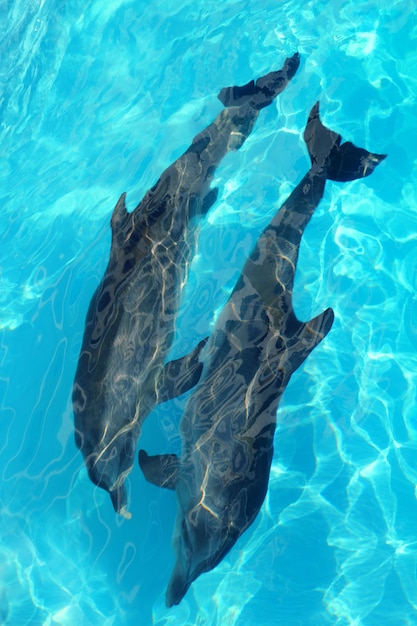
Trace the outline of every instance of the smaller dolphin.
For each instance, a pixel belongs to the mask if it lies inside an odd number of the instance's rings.
[[[368,176],[386,156],[370,153],[349,143],[341,144],[341,136],[322,125],[317,103],[311,111],[304,135],[312,164],[310,169],[260,236],[202,354],[204,368],[202,376],[187,403],[180,425],[182,453],[179,459],[174,455],[149,456],[142,450],[139,454],[139,463],[147,480],[157,485],[175,489],[178,509],[174,540],[176,563],[167,589],[166,602],[168,607],[180,603],[194,579],[217,566],[256,517],[266,496],[273,453],[273,442],[278,404],[291,376],[331,329],[334,317],[332,309],[328,309],[308,322],[300,322],[293,311],[292,296],[294,278],[302,234],[322,197],[327,179],[344,182]]]
[[[73,389],[73,403],[76,446],[82,451],[91,481],[109,492],[115,511],[129,518],[125,481],[133,465],[137,443],[144,420],[157,404],[182,394],[198,382],[202,368],[199,356],[203,341],[188,355],[173,362],[165,363],[175,335],[175,324],[181,294],[196,245],[198,232],[198,217],[205,215],[216,199],[218,190],[209,187],[215,171],[227,152],[240,148],[252,130],[261,109],[269,105],[283,91],[299,67],[299,54],[286,59],[282,70],[272,72],[242,87],[223,88],[218,97],[225,106],[213,123],[196,136],[187,151],[165,170],[158,181],[131,213],[126,210],[124,193],[120,198],[111,217],[112,242],[107,269],[90,303]]]

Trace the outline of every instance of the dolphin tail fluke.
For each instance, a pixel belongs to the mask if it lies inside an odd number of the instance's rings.
[[[340,182],[345,182],[369,176],[378,164],[385,159],[386,155],[371,153],[348,142],[341,144],[341,136],[325,127],[320,120],[318,101],[311,110],[307,125],[304,133],[304,137],[309,153],[313,168],[317,168],[318,171],[324,170],[326,178]]]
[[[157,486],[170,489],[174,489],[177,481],[177,477],[179,462],[178,457],[174,454],[157,455],[151,456],[147,454],[144,450],[140,450],[138,458],[139,465],[147,481]]]
[[[329,332],[332,326],[334,319],[334,314],[333,309],[329,308],[308,322],[299,322],[298,319],[295,323],[298,327],[296,332],[297,342],[291,348],[291,355],[290,360],[292,364],[292,370],[295,371],[305,360],[313,350],[324,338]]]
[[[255,81],[251,81],[243,86],[235,86],[223,88],[218,95],[219,99],[225,107],[236,106],[240,106],[248,103],[258,110],[267,106],[274,100],[277,95],[283,91],[298,69],[300,61],[299,54],[297,53],[291,57],[287,58],[282,69],[278,71],[271,72]]]

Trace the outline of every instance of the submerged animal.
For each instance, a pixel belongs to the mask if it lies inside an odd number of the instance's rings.
[[[111,217],[112,241],[108,266],[89,306],[81,349],[73,387],[73,403],[76,445],[81,450],[91,481],[109,492],[115,511],[129,518],[125,480],[133,465],[135,452],[143,421],[157,404],[184,393],[198,382],[203,367],[198,358],[204,341],[182,359],[164,364],[175,335],[175,322],[181,293],[196,244],[198,226],[194,218],[205,215],[217,197],[218,189],[211,189],[210,184],[217,166],[228,152],[240,148],[250,133],[261,109],[270,104],[287,85],[299,66],[299,55],[287,59],[282,68],[244,86],[224,88],[218,96],[225,107],[213,123],[195,137],[189,149],[170,166],[132,212],[126,210],[124,193],[120,198]]]
[[[310,169],[260,236],[254,248],[201,356],[204,366],[202,377],[188,400],[180,424],[182,451],[180,458],[172,454],[152,456],[141,450],[139,454],[139,464],[147,480],[159,486],[176,489],[177,516],[174,540],[176,563],[167,589],[166,602],[169,607],[180,602],[195,579],[219,564],[245,530],[253,523],[263,503],[268,487],[278,404],[291,376],[331,329],[334,317],[332,309],[328,309],[308,322],[300,322],[293,311],[292,298],[294,278],[302,234],[322,197],[327,179],[344,182],[368,176],[386,156],[370,153],[349,143],[341,143],[341,137],[324,126],[319,119],[319,108],[317,103],[310,114],[304,135],[311,160]]]

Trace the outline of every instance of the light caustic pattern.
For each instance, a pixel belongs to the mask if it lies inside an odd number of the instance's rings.
[[[417,369],[416,297],[417,233],[416,91],[415,75],[417,31],[414,2],[377,0],[360,3],[328,0],[250,5],[246,2],[153,2],[144,9],[126,0],[84,3],[47,0],[24,5],[3,3],[4,27],[0,41],[1,119],[0,195],[2,204],[0,260],[0,397],[1,401],[0,488],[0,621],[5,624],[139,624],[212,626],[278,623],[288,626],[408,626],[417,624],[416,544],[417,425],[415,408]],[[245,82],[275,68],[297,50],[302,58],[298,75],[273,106],[262,112],[251,137],[240,151],[227,157],[215,177],[221,195],[204,223],[181,309],[173,357],[187,353],[210,331],[257,236],[309,166],[301,135],[311,106],[319,99],[324,123],[358,145],[390,156],[370,178],[341,186],[330,182],[302,242],[294,292],[296,313],[305,321],[331,305],[337,318],[330,334],[292,379],[280,406],[269,492],[258,520],[217,568],[199,578],[178,608],[166,611],[164,593],[174,556],[170,546],[175,510],[174,497],[145,483],[136,467],[129,482],[133,520],[117,520],[104,494],[89,482],[74,444],[70,394],[88,303],[107,262],[110,238],[109,220],[115,202],[124,190],[131,210],[164,169],[216,115],[221,106],[214,97],[222,86]],[[185,400],[179,399],[159,407],[144,425],[143,446],[151,453],[179,450],[178,423]]]

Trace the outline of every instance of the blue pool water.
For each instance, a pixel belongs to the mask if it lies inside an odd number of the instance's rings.
[[[417,626],[417,273],[417,108],[417,20],[414,0],[305,0],[247,2],[239,0],[98,1],[31,0],[25,3],[0,0],[0,201],[0,402],[0,623],[10,625],[267,626]],[[259,233],[309,166],[301,135],[311,106],[319,98],[324,122],[358,145],[389,156],[370,178],[344,185],[328,182],[325,196],[304,235],[293,294],[297,316],[305,321],[331,305],[337,317],[331,333],[292,378],[280,406],[269,492],[258,519],[219,566],[196,581],[180,606],[169,610],[164,605],[165,589],[175,557],[170,544],[175,513],[175,495],[148,485],[136,466],[129,479],[132,521],[116,517],[107,494],[91,485],[74,442],[71,390],[88,304],[108,260],[111,210],[124,190],[131,210],[163,170],[222,109],[215,94],[225,85],[241,84],[282,65],[284,58],[298,50],[302,64],[292,83],[272,106],[262,111],[253,133],[240,152],[228,155],[215,176],[221,195],[205,221],[182,305],[173,357],[188,353],[209,331]],[[145,424],[141,445],[152,453],[180,448],[177,428],[186,397],[159,406]]]

